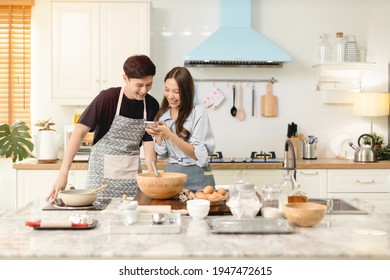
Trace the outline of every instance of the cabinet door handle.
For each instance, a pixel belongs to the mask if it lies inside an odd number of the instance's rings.
[[[375,184],[375,180],[364,181],[360,180],[356,180],[357,183],[364,184]]]
[[[306,172],[300,171],[300,174],[305,175],[317,175],[320,173],[318,171],[312,172]]]

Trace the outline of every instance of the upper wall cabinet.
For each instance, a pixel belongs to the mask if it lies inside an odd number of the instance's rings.
[[[123,62],[130,56],[134,54],[149,54],[150,14],[150,1],[124,2],[118,3],[112,2],[52,2],[52,103],[59,105],[88,105],[100,91],[109,87],[123,85]]]

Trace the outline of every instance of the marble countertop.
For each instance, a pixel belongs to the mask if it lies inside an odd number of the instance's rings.
[[[373,229],[383,231],[385,235],[361,235],[354,231],[368,227],[369,219],[368,215],[334,215],[325,217],[319,224],[311,228],[295,227],[292,233],[286,234],[211,234],[208,224],[209,219],[221,219],[222,217],[210,216],[203,220],[194,220],[187,216],[182,216],[181,232],[176,234],[114,234],[110,232],[110,227],[117,222],[115,215],[118,203],[115,199],[104,211],[40,211],[41,207],[32,202],[15,212],[3,213],[0,217],[0,259],[157,259],[203,259],[207,258],[216,259],[267,259],[390,259],[389,235],[390,231],[390,215],[377,209],[372,218]],[[38,213],[42,219],[52,219],[67,218],[76,212],[85,213],[99,222],[96,228],[85,230],[36,230],[25,226],[24,222]]]

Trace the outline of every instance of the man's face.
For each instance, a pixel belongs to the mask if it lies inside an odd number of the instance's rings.
[[[125,74],[124,76],[124,80],[126,84],[126,88],[125,93],[128,98],[133,99],[139,100],[143,100],[148,92],[151,90],[153,82],[153,76],[147,76],[139,79],[135,78],[128,78]]]

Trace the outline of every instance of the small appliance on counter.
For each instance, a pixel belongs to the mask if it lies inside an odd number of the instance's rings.
[[[78,162],[88,162],[91,151],[91,150],[93,143],[93,133],[87,133],[87,134],[83,140],[79,149],[75,156],[73,161]],[[67,145],[71,135],[74,129],[74,125],[68,125],[70,126],[65,126],[64,130],[64,149],[66,152]]]

